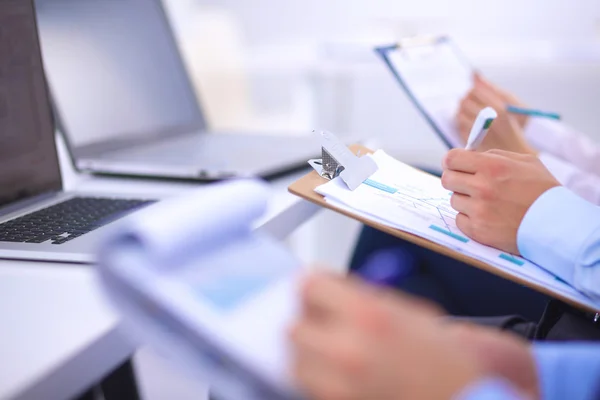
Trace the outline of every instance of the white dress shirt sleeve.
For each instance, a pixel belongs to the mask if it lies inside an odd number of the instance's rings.
[[[530,144],[540,151],[539,158],[560,183],[585,199],[600,206],[600,145],[561,122],[538,118],[531,118],[525,130],[526,136]]]
[[[540,153],[539,158],[545,166],[560,183],[584,199],[596,205],[600,205],[600,176],[583,171],[572,164],[548,153]],[[600,158],[597,163],[600,164]]]
[[[565,124],[561,122],[540,118],[530,118],[525,130],[526,138],[530,144],[542,152],[550,154],[572,164],[581,170],[595,175],[600,177],[600,144]]]

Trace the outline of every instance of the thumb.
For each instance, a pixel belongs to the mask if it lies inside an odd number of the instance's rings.
[[[479,72],[475,72],[473,76],[474,82],[476,86],[486,87],[484,88],[496,90],[497,88]]]
[[[473,74],[473,82],[476,84],[484,83],[485,81],[485,80],[480,72],[476,71]]]

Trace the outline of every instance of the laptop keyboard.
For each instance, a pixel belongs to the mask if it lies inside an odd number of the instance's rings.
[[[0,242],[41,243],[49,241],[53,244],[59,245],[105,225],[131,212],[154,202],[149,200],[136,200],[87,197],[75,197],[63,202],[0,224]]]

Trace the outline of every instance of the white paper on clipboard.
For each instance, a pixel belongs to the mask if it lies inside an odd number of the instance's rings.
[[[464,142],[460,137],[455,119],[459,104],[472,87],[474,70],[447,37],[442,37],[411,45],[398,45],[379,48],[377,50],[416,106],[443,141],[450,147],[464,147]]]

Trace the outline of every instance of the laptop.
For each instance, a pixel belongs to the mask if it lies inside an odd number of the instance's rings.
[[[35,13],[33,0],[2,0],[0,4],[0,258],[87,263],[92,262],[96,244],[103,230],[114,220],[151,203],[150,201],[131,199],[126,196],[109,198],[63,191],[57,151],[55,144],[55,132],[37,33]]]
[[[36,0],[44,61],[60,130],[65,135],[76,169],[93,173],[201,180],[216,180],[236,176],[256,176],[271,178],[307,165],[307,160],[321,153],[318,144],[311,135],[259,135],[247,133],[209,133],[203,113],[194,91],[161,0]]]

